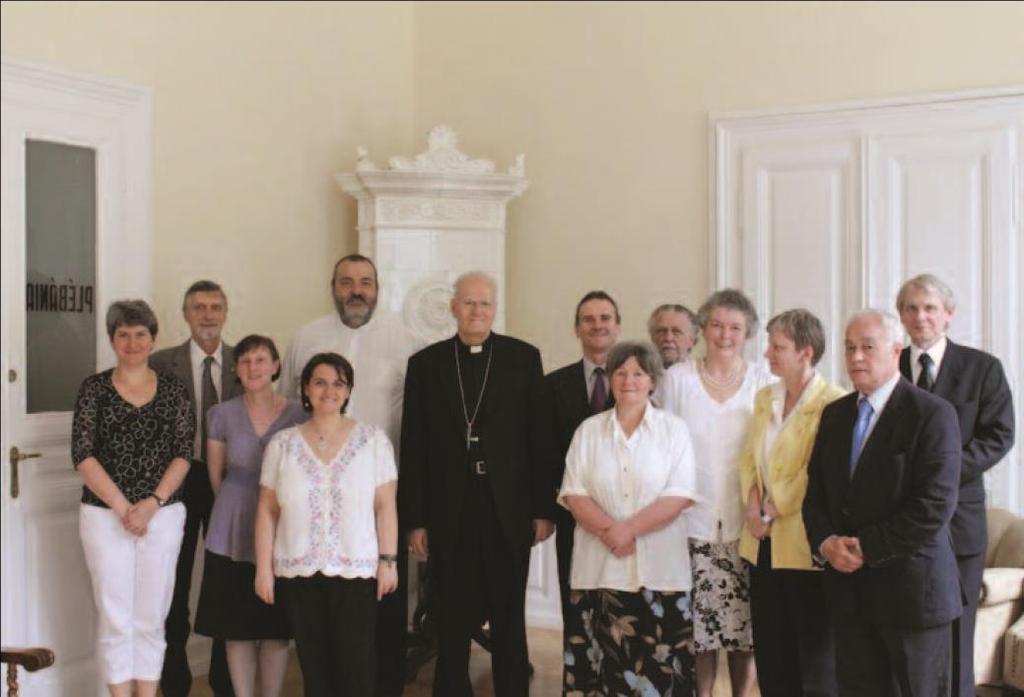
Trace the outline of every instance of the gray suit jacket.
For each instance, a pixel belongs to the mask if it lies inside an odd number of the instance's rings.
[[[194,411],[197,406],[197,397],[195,392],[190,354],[190,339],[182,344],[156,352],[150,358],[150,365],[154,370],[168,372],[179,378],[185,384]],[[219,393],[221,402],[242,394],[244,390],[236,377],[233,347],[222,342],[222,361],[221,382]]]

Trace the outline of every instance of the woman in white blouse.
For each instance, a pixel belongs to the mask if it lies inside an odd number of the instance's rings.
[[[698,501],[689,513],[689,548],[694,574],[693,605],[698,697],[710,697],[714,686],[718,649],[727,650],[732,692],[737,697],[750,695],[755,679],[748,568],[738,555],[738,541],[744,522],[744,507],[740,497],[739,460],[751,422],[755,393],[774,379],[765,364],[748,364],[743,357],[744,344],[757,328],[757,313],[749,299],[737,290],[725,289],[712,294],[697,313],[707,353],[702,360],[674,365],[669,371],[658,397],[663,408],[683,418],[693,436],[696,465]]]
[[[374,632],[377,601],[397,588],[397,519],[395,497],[398,477],[392,446],[381,430],[344,416],[354,382],[352,366],[335,352],[314,355],[301,371],[302,406],[313,414],[307,423],[280,431],[267,446],[262,467],[256,525],[256,594],[267,603],[280,602],[295,638],[306,697],[372,697],[374,693]]]
[[[696,495],[693,453],[687,428],[683,421],[651,405],[648,399],[662,373],[661,360],[652,345],[629,342],[617,344],[610,353],[607,366],[615,407],[585,420],[576,431],[568,452],[559,501],[577,520],[571,569],[570,616],[565,618],[569,648],[565,655],[563,694],[624,694],[689,695],[693,693],[693,658],[686,648],[691,635],[689,592],[692,582],[688,555],[680,553],[687,541],[687,521],[680,513],[692,504]]]

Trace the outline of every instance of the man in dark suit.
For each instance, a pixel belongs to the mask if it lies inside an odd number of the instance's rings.
[[[846,697],[949,697],[951,684],[951,622],[961,614],[962,601],[949,527],[955,506],[960,470],[960,450],[955,411],[947,402],[913,386],[900,375],[898,365],[902,345],[899,321],[889,313],[869,309],[855,314],[846,327],[845,354],[847,371],[856,391],[828,405],[823,411],[809,465],[809,482],[803,512],[810,547],[827,566],[825,573],[826,596],[833,615],[839,695]]]
[[[450,306],[458,327],[456,336],[429,346],[410,357],[406,377],[400,453],[399,505],[401,526],[407,531],[410,551],[430,556],[437,590],[438,657],[434,682],[434,697],[468,697],[473,694],[468,673],[471,637],[484,621],[489,621],[494,686],[497,697],[526,697],[529,691],[524,601],[531,546],[551,535],[554,498],[551,483],[551,459],[540,353],[528,343],[491,332],[496,308],[496,286],[489,276],[475,271],[459,277]]]
[[[955,311],[955,300],[949,287],[933,274],[922,274],[905,282],[899,291],[897,305],[901,320],[911,340],[911,345],[903,350],[900,357],[900,370],[904,377],[952,404],[957,413],[962,452],[958,502],[951,523],[952,540],[966,603],[963,614],[953,625],[954,696],[972,697],[976,694],[973,665],[975,620],[980,593],[987,541],[984,480],[983,474],[1000,461],[1014,443],[1014,415],[1011,392],[999,360],[988,353],[956,344],[947,338],[946,332]]]
[[[574,330],[582,348],[582,359],[554,371],[545,377],[554,432],[552,441],[554,457],[553,483],[556,491],[561,486],[565,465],[565,457],[577,427],[588,417],[605,410],[610,400],[609,377],[605,371],[607,356],[620,334],[621,317],[616,302],[604,291],[597,290],[586,293],[576,306]],[[570,571],[575,525],[572,515],[562,507],[556,507],[555,514],[557,563],[563,617],[569,616]],[[563,643],[568,639],[563,626]]]
[[[221,287],[213,281],[203,280],[193,283],[184,294],[183,313],[192,335],[184,344],[155,352],[150,361],[152,369],[173,373],[186,385],[195,411],[197,424],[195,455],[183,487],[183,501],[187,509],[184,536],[177,563],[174,593],[165,628],[167,646],[160,683],[164,697],[184,697],[190,693],[192,678],[185,647],[191,630],[189,600],[195,554],[201,526],[205,537],[213,501],[213,494],[205,461],[206,440],[205,413],[213,405],[242,393],[242,388],[236,379],[233,349],[222,342],[221,333],[227,317],[227,299]],[[216,697],[232,697],[233,693],[223,642],[218,640],[213,643],[209,672],[209,682]]]

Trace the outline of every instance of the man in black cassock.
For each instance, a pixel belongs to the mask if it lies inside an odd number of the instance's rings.
[[[539,351],[528,343],[490,331],[496,312],[496,285],[488,275],[473,271],[456,280],[451,308],[459,329],[454,337],[429,346],[410,357],[406,378],[400,457],[399,502],[400,525],[408,534],[410,551],[431,557],[437,593],[438,656],[433,693],[436,697],[461,697],[473,695],[468,673],[471,636],[485,622],[489,622],[495,696],[527,697],[529,688],[524,602],[531,546],[544,540],[553,532],[553,482],[542,366]]]

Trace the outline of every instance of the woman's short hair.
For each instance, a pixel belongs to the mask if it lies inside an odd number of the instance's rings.
[[[279,353],[274,342],[271,338],[262,335],[250,334],[245,337],[236,344],[233,350],[233,355],[236,365],[243,355],[258,349],[262,348],[266,349],[269,353],[274,361],[280,361]],[[272,381],[275,381],[279,378],[281,371],[280,363],[277,370],[272,377]]]
[[[347,383],[349,390],[349,396],[341,406],[340,413],[344,414],[351,397],[351,393],[354,386],[354,374],[353,369],[349,361],[339,354],[332,352],[317,353],[307,362],[302,371],[300,379],[300,391],[302,406],[308,412],[312,411],[312,405],[306,393],[314,371],[319,365],[327,365],[333,367],[341,378]]]
[[[144,300],[138,299],[131,299],[111,302],[106,315],[106,328],[109,339],[113,340],[116,329],[123,326],[144,326],[149,332],[152,338],[156,338],[158,330],[158,322],[155,315],[150,307]]]
[[[652,379],[652,390],[657,387],[664,373],[663,363],[657,350],[652,344],[645,342],[624,341],[614,344],[608,356],[606,371],[609,377],[625,363],[630,358],[635,358],[641,370]]]
[[[714,310],[720,307],[741,312],[746,318],[746,338],[750,338],[756,330],[758,325],[758,315],[752,302],[739,290],[729,288],[720,290],[712,294],[700,307],[697,314],[697,321],[701,329],[705,328]]]
[[[770,336],[773,332],[778,332],[792,341],[799,352],[810,346],[812,350],[811,365],[816,366],[823,355],[825,348],[825,334],[820,320],[812,313],[806,309],[798,308],[785,311],[776,315],[770,319],[766,326],[766,330]]]

